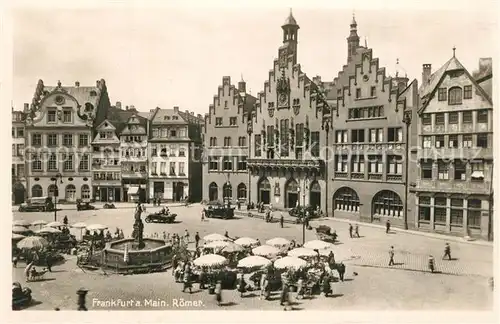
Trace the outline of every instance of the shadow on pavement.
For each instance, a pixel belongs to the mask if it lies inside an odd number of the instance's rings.
[[[235,306],[239,304],[236,303],[231,301],[229,302],[223,302],[219,305],[222,306]]]

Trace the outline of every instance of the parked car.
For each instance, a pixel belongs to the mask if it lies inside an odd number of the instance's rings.
[[[316,208],[312,206],[308,205],[309,206],[301,206],[295,207],[289,210],[289,215],[293,217],[298,217],[300,218],[308,212],[309,212],[309,217],[311,218],[315,218],[320,216],[318,213]]]
[[[32,293],[31,289],[26,287],[22,288],[21,284],[18,282],[14,282],[12,286],[12,310],[18,310],[23,307],[25,307],[31,304],[32,300]]]
[[[77,209],[78,211],[85,210],[94,210],[95,208],[96,207],[92,205],[91,206],[89,202],[84,202],[80,199],[78,199],[77,202]]]
[[[158,213],[154,213],[147,216],[146,215],[145,222],[148,223],[172,223],[174,222],[177,215],[178,214],[167,213],[169,214]]]
[[[217,204],[213,204],[215,205],[209,205],[207,209],[206,210],[205,216],[208,218],[213,218],[230,219],[234,217],[234,212],[235,208],[233,207],[229,207],[229,209],[227,205]]]
[[[34,198],[29,198],[26,203],[23,203],[20,205],[18,210],[21,212],[38,212],[53,211],[54,209],[54,205],[51,197],[32,197]]]

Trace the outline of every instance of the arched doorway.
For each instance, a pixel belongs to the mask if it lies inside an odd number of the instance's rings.
[[[337,211],[348,212],[355,212],[355,213],[359,212],[360,201],[357,192],[351,188],[347,187],[343,187],[338,189],[335,193],[333,197],[333,212]]]
[[[393,191],[387,190],[382,190],[375,195],[372,201],[372,213],[371,218],[373,222],[374,216],[395,217],[399,218],[403,216],[403,204],[398,194]]]
[[[231,183],[227,182],[223,185],[223,198],[224,202],[229,201],[231,201],[232,197],[232,187]]]
[[[321,208],[321,188],[318,182],[316,181],[315,181],[311,184],[310,189],[309,205],[315,208],[319,207]]]
[[[218,187],[216,183],[212,182],[209,186],[209,201],[217,201],[218,199]]]
[[[65,200],[69,202],[73,202],[76,201],[76,189],[74,185],[72,184],[70,184],[66,186],[65,193]]]
[[[245,184],[244,183],[240,183],[237,188],[237,195],[238,199],[242,199],[243,200],[247,199],[247,188]]]
[[[81,199],[84,200],[90,200],[90,189],[88,185],[86,184],[85,184],[81,186]]]
[[[269,204],[270,202],[270,198],[271,186],[269,181],[267,178],[263,178],[259,181],[258,188],[258,202],[262,202],[265,204]]]
[[[25,199],[25,195],[26,191],[24,186],[23,184],[18,182],[14,184],[13,193],[13,200],[15,205],[23,203]]]
[[[33,186],[31,190],[31,197],[42,197],[43,195],[43,191],[41,186],[37,184]]]
[[[285,208],[293,208],[299,205],[299,188],[298,184],[296,180],[292,178],[290,178],[285,187]]]
[[[52,184],[48,186],[48,197],[57,197],[58,193],[58,189],[57,185],[53,184]]]
[[[182,182],[176,182],[174,185],[174,201],[182,201],[184,197],[184,183]]]

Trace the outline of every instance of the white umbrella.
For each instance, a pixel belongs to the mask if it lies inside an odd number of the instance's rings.
[[[305,243],[304,246],[306,248],[314,250],[315,249],[321,250],[333,248],[334,246],[333,244],[320,240],[313,240]]]
[[[24,239],[26,236],[20,234],[14,233],[12,235],[12,239],[15,240],[17,240]]]
[[[252,253],[255,255],[268,257],[273,256],[275,256],[280,253],[280,250],[277,248],[272,246],[266,245],[262,245],[264,246],[255,247],[257,248],[252,249]]]
[[[254,246],[258,244],[258,241],[252,238],[248,237],[241,237],[243,238],[239,238],[235,241],[233,242],[237,244],[245,247],[250,246]]]
[[[207,235],[202,239],[206,242],[217,241],[230,241],[232,240],[220,234],[214,233],[212,234]]]
[[[13,226],[22,226],[27,227],[31,226],[31,223],[29,221],[23,220],[16,220],[14,221],[13,222]]]
[[[271,261],[261,256],[253,255],[255,256],[249,256],[244,258],[239,261],[237,266],[243,268],[244,268],[265,267],[271,263]]]
[[[43,220],[37,220],[33,222],[32,221],[31,225],[36,226],[40,225],[42,226],[47,224],[47,222]]]
[[[52,227],[44,227],[41,229],[36,231],[36,233],[61,233],[62,231]]]
[[[307,265],[307,262],[299,258],[290,256],[286,256],[275,261],[274,263],[274,267],[278,269],[285,269],[289,268],[298,269]]]
[[[88,227],[86,226],[88,225],[82,222],[77,222],[79,223],[76,223],[72,225],[71,226],[71,227],[80,229]]]
[[[296,248],[288,252],[288,256],[297,257],[310,257],[317,256],[317,253],[314,251],[310,249],[304,248]]]
[[[104,225],[100,224],[92,224],[85,227],[90,231],[97,231],[107,229],[108,227]]]
[[[40,249],[49,245],[48,241],[42,237],[38,236],[31,236],[23,239],[19,242],[17,243],[17,247],[21,249]]]
[[[226,252],[231,253],[244,251],[245,250],[243,246],[236,244],[233,242],[228,242],[228,244],[221,249],[221,252]]]
[[[26,233],[33,232],[25,227],[21,226],[13,226],[12,229],[12,233],[18,233],[16,234]]]
[[[276,238],[271,239],[267,241],[266,240],[266,244],[272,246],[279,247],[279,248],[290,245],[292,243],[288,240],[283,238],[278,237]]]
[[[205,266],[209,267],[216,266],[224,265],[227,261],[227,259],[222,256],[214,254],[206,254],[194,260],[193,263],[197,266],[203,267]]]
[[[227,246],[231,243],[230,242],[222,241],[210,241],[204,245],[204,248],[222,248]]]
[[[47,226],[50,227],[57,227],[66,226],[63,223],[56,221],[52,222],[49,223],[45,225]]]

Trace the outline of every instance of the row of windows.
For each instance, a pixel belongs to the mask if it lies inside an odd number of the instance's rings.
[[[128,148],[130,149],[126,149],[122,150],[122,157],[128,158],[131,157],[138,157],[136,158],[146,157],[146,149],[142,148],[143,149],[133,148]]]
[[[403,204],[398,194],[389,190],[383,190],[376,194],[372,203],[372,214],[382,216],[399,217],[403,217]],[[348,187],[341,188],[335,193],[333,198],[334,202],[334,209],[339,211],[354,212],[359,212],[360,204],[360,200],[358,194],[352,189]]]
[[[222,170],[225,171],[234,171],[233,169],[233,165],[234,157],[216,157],[212,156],[210,157],[209,158],[209,171],[220,171],[220,167],[219,169],[220,164],[222,164]],[[237,161],[236,166],[237,167],[236,171],[243,171],[247,170],[247,158],[243,156],[241,157],[237,157]]]
[[[212,201],[217,201],[218,199],[218,185],[213,182],[209,184],[209,200]],[[237,187],[237,198],[240,199],[246,199],[247,197],[247,189],[246,184],[242,183],[240,183]],[[233,194],[233,190],[232,185],[224,184],[223,187],[223,198],[226,199],[231,199]]]
[[[367,142],[366,134],[368,137],[368,143],[377,143],[384,142],[384,128],[375,128],[371,129],[351,129],[350,143],[362,143]],[[399,127],[394,128],[387,128],[387,142],[403,142],[403,129]],[[335,133],[335,143],[341,144],[344,143],[349,143],[348,134],[348,130],[337,130]]]
[[[280,145],[276,147],[274,127],[272,126],[268,126],[267,140],[268,140],[267,144],[262,142],[262,134],[254,134],[254,153],[256,157],[262,156],[262,150],[265,149],[268,158],[274,158],[275,151],[280,157],[288,157],[290,152],[290,146],[291,140],[289,135],[288,124],[284,122],[283,132],[280,132]],[[295,146],[300,146],[294,150],[297,159],[302,158],[302,146],[310,148],[310,152],[313,157],[320,157],[320,132],[310,132],[310,145],[302,130],[299,132],[304,137],[299,137],[300,141],[296,142]],[[277,149],[277,152],[274,150]]]
[[[461,148],[488,148],[488,133],[479,133],[474,135],[470,134],[456,135],[450,135],[422,136],[422,148]],[[475,141],[473,140],[475,137]]]
[[[237,117],[229,117],[229,126],[236,126],[237,124]],[[223,118],[221,117],[216,117],[215,121],[215,125],[218,126],[222,126],[223,124]]]
[[[369,97],[376,97],[377,91],[375,86],[371,86],[370,89]],[[358,99],[362,98],[362,88],[356,88],[356,99]],[[338,92],[338,94],[341,94],[341,89],[339,89]],[[350,93],[349,94],[350,96]]]
[[[122,164],[121,168],[122,172],[128,173],[132,172],[133,173],[146,173],[146,165],[144,164],[140,164],[134,163],[132,164]]]
[[[92,165],[95,166],[116,166],[120,165],[120,161],[119,159],[109,158],[100,159],[98,158],[93,158],[92,161]]]
[[[61,145],[68,147],[74,147],[74,140],[75,134],[62,134],[62,143],[59,142],[60,134],[53,133],[45,134],[47,146],[52,147],[57,147]],[[37,147],[42,145],[42,134],[38,133],[32,133],[31,136],[31,146]],[[78,147],[84,147],[89,145],[89,134],[78,134]]]
[[[183,138],[187,136],[187,131],[185,127],[181,128],[153,128],[152,131],[152,137],[155,138],[164,138],[179,137]],[[167,117],[169,116],[164,116]]]
[[[62,111],[62,115],[59,116],[60,120],[64,123],[72,123],[73,121],[73,113],[71,108],[64,108]],[[48,109],[47,112],[47,123],[56,123],[58,118],[57,115],[58,115],[56,109]]]
[[[426,113],[422,115],[422,125],[431,125],[434,117],[434,125],[445,125],[445,115],[448,114],[448,124],[459,124],[459,119],[460,113],[462,116],[462,124],[473,124],[473,111],[463,111],[462,112],[434,113],[435,114]],[[484,109],[482,110],[478,110],[476,114],[476,123],[488,123],[488,110]]]
[[[121,177],[120,172],[96,172],[94,173],[93,174],[93,179],[96,180],[120,180]]]
[[[64,198],[69,201],[76,201],[76,187],[72,184],[68,184],[65,189],[65,194]],[[37,184],[32,187],[31,192],[31,197],[43,197],[43,188]],[[81,199],[90,199],[90,189],[88,185],[85,184],[81,186]],[[53,197],[57,191],[58,187],[53,184],[48,186],[47,191],[49,197]]]
[[[454,171],[451,174],[451,168],[452,162],[448,161],[441,160],[437,160],[437,175],[435,180],[448,180],[467,181],[467,172],[466,174],[467,167],[466,163],[461,160],[457,160],[453,161],[453,167]],[[484,161],[475,160],[470,163],[471,170],[470,179],[471,181],[480,182],[484,182]],[[421,179],[433,179],[433,161],[423,160],[420,164],[421,175]]]
[[[366,167],[369,173],[374,174],[382,174],[384,171],[384,164],[385,166],[385,172],[388,174],[402,175],[403,171],[403,160],[401,156],[395,156],[387,155],[384,161],[384,156],[378,155],[368,155],[366,159],[364,155],[356,155],[352,156],[342,155],[335,155],[335,171],[340,172],[348,172],[348,166],[350,161],[351,168],[351,172],[358,173],[364,173]]]
[[[247,139],[245,136],[242,136],[238,137],[238,146],[241,147],[246,147],[247,145]],[[232,138],[230,137],[224,137],[224,147],[232,147]],[[209,146],[212,147],[216,147],[217,145],[217,137],[210,137],[209,142]]]
[[[23,138],[24,136],[24,127],[12,127],[12,138]]]
[[[145,141],[147,141],[147,136],[139,136],[135,135],[137,136],[122,136],[121,138],[121,142],[132,142],[141,143]]]
[[[152,145],[151,148],[151,154],[153,157],[160,156],[167,156],[174,157],[178,156],[181,157],[185,157],[186,155],[186,149],[182,147],[179,148],[177,145],[173,144],[168,146],[168,148],[166,144],[162,144],[158,145]]]
[[[448,100],[448,105],[453,105],[462,104],[462,99],[472,99],[472,85],[468,85],[463,88],[463,92],[461,87],[453,87],[448,90],[448,89],[444,87],[438,89],[438,101],[444,101]]]
[[[433,199],[435,204],[431,205],[431,197],[419,197],[418,206],[418,213],[419,221],[424,221],[431,222],[431,212],[434,212],[434,223],[446,225],[447,221],[447,213],[450,213],[450,225],[463,226],[464,214],[467,218],[467,223],[470,228],[480,228],[481,224],[481,200],[477,199],[472,199],[466,200],[459,198],[451,198],[451,199],[444,197],[437,196]],[[466,205],[464,208],[464,201]]]
[[[179,168],[178,169],[178,174],[176,168],[177,163],[175,162],[170,162],[169,165],[168,174],[172,176],[178,175],[182,176],[186,175],[185,172],[185,162],[179,162],[178,164]],[[165,162],[156,163],[158,162],[152,162],[151,165],[151,174],[154,175],[166,175],[167,173],[167,163]],[[158,168],[158,164],[159,166],[159,171]]]
[[[75,163],[75,158],[74,154],[62,154],[63,166],[63,171],[74,171]],[[59,171],[59,162],[56,154],[51,153],[47,162],[47,171]],[[42,161],[38,155],[34,154],[32,157],[31,167],[32,171],[36,171],[39,172],[43,171],[42,165]],[[81,171],[89,171],[89,161],[90,159],[88,154],[82,154],[80,160],[78,170]]]
[[[372,106],[374,107],[370,107],[350,108],[348,111],[348,119],[359,119],[372,118],[376,118],[383,117],[384,115],[384,107],[382,106]]]

